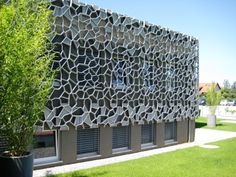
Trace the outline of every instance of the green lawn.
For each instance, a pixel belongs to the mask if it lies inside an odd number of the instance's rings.
[[[217,149],[206,149],[199,147],[194,147],[153,156],[110,165],[95,168],[59,175],[49,176],[52,177],[218,177],[236,177],[236,138],[235,138],[213,143],[221,147]]]
[[[221,130],[232,131],[236,131],[236,123],[228,123],[222,122],[222,119],[217,119],[217,124],[215,128],[210,128],[211,129]],[[200,117],[196,119],[196,128],[208,128],[210,127],[207,127],[207,118],[203,117]]]

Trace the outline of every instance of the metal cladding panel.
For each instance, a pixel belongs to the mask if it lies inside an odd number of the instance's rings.
[[[135,124],[135,123],[142,124],[145,122],[156,122],[189,119],[195,119],[199,114],[197,101],[199,70],[198,40],[190,36],[155,25],[93,6],[73,1],[66,0],[62,1],[58,0],[53,0],[50,7],[53,11],[55,18],[53,25],[53,32],[50,38],[51,43],[55,45],[54,51],[56,56],[51,67],[59,70],[58,75],[53,85],[53,91],[48,102],[44,113],[44,117],[37,125],[68,130],[70,123],[76,127],[86,127],[111,126]]]

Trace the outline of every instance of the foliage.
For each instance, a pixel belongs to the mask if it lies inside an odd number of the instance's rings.
[[[236,82],[235,80],[231,86],[231,89],[234,90],[236,89]]]
[[[224,80],[223,84],[224,86],[221,91],[222,95],[222,99],[227,100],[236,100],[236,81],[233,82],[231,86],[228,80]]]
[[[47,177],[186,177],[213,177],[217,176],[224,177],[231,177],[235,176],[236,156],[235,150],[236,148],[236,138],[221,141],[213,144],[221,147],[216,149],[207,149],[199,147],[193,147],[185,149],[178,150],[167,153],[160,154],[144,158],[137,159],[105,166],[98,167],[90,169],[82,170],[75,172],[58,175],[50,175]]]
[[[206,101],[207,106],[209,106],[210,113],[213,115],[215,114],[216,109],[219,104],[221,100],[221,93],[220,91],[216,91],[215,88],[216,83],[213,82],[210,87],[206,94],[206,98],[207,102]]]
[[[222,95],[222,99],[227,100],[236,100],[236,89],[231,89],[223,88],[221,91]]]
[[[229,89],[231,87],[229,81],[228,80],[224,80],[223,83],[223,87],[227,89]]]
[[[1,5],[0,14],[0,98],[0,134],[6,138],[9,148],[9,155],[19,156],[24,154],[27,150],[32,141],[35,122],[41,117],[51,87],[54,73],[48,68],[52,61],[53,55],[50,51],[52,47],[47,42],[50,25],[51,12],[47,9],[48,5],[48,1],[28,0],[11,0],[11,3]]]

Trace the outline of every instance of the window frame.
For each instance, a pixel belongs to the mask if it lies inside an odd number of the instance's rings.
[[[77,129],[77,136],[76,149],[77,159],[86,158],[92,157],[95,156],[99,156],[100,150],[100,128],[98,127],[99,128],[95,128],[93,129],[97,129],[98,133],[97,131],[98,135],[97,134],[98,139],[98,145],[97,143],[98,148],[97,152],[93,152],[83,153],[78,154],[78,133],[79,129]]]
[[[130,140],[131,132],[130,134],[131,130],[130,126],[118,126],[116,127],[112,127],[112,151],[113,155],[115,153],[120,153],[128,151],[130,151],[130,142],[131,138]],[[128,141],[128,145],[124,147],[114,148],[113,145],[113,135],[114,131],[113,133],[114,128],[120,128],[121,127],[127,127],[128,131],[128,137],[127,135]]]
[[[155,145],[154,142],[155,144],[155,131],[156,133],[155,124],[153,123],[149,124],[144,124],[141,126],[141,149],[146,148],[147,148],[151,147]],[[142,139],[143,131],[142,127],[146,125],[151,125],[152,129],[152,136],[151,134],[152,138],[151,136],[152,141],[147,143],[142,143]]]
[[[171,122],[165,122],[165,136],[164,141],[165,139],[165,144],[169,144],[177,142],[177,122],[175,121]],[[171,137],[171,139],[166,139],[166,134],[167,126],[166,128],[167,124],[174,124],[172,125],[173,133]]]
[[[129,61],[124,58],[118,58],[117,56],[113,56],[113,58],[111,60],[112,65],[111,80],[111,86],[114,88],[119,89],[123,89],[128,87],[129,85],[130,80],[129,77],[129,71],[126,71],[130,69],[129,66]],[[120,70],[118,69],[121,68],[122,70],[122,82],[120,85],[118,82],[119,78],[118,80],[119,75],[118,72],[119,74],[118,70]],[[120,68],[119,66],[119,62],[120,64],[121,62],[125,62],[124,63],[122,68],[121,67]],[[113,78],[115,77],[116,79]],[[114,82],[115,81],[117,82]]]
[[[6,140],[6,138],[4,136],[0,136],[0,142],[1,140],[0,145],[1,145],[0,148],[0,153],[1,153],[7,150],[8,146]]]
[[[55,140],[56,156],[45,157],[33,159],[33,164],[36,165],[41,164],[50,163],[54,162],[59,161],[59,143],[58,145],[59,141],[59,134],[58,130],[45,130],[42,132],[49,131],[54,131],[55,133]]]
[[[143,85],[146,90],[147,88],[147,90],[152,92],[156,90],[155,81],[155,74],[154,70],[155,64],[151,61],[147,61],[145,60],[144,59],[142,68],[143,72],[142,71],[143,79]]]
[[[174,63],[170,63],[167,65],[167,69],[166,78],[167,76],[166,83],[166,90],[169,91],[174,91],[175,87],[176,87],[175,82],[176,82],[175,77],[176,74],[175,71]]]

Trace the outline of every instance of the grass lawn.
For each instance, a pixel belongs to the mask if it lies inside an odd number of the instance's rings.
[[[207,127],[207,118],[203,117],[200,117],[196,119],[196,128],[206,128],[220,130],[232,131],[236,131],[236,123],[228,123],[222,122],[222,119],[217,119],[216,126],[215,128],[211,128]]]
[[[236,177],[236,138],[221,141],[213,144],[220,146],[220,148],[214,149],[206,149],[199,147],[194,147],[175,151],[167,153],[125,162],[94,168],[60,175],[53,175],[49,177],[218,177]]]

